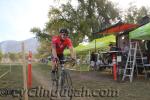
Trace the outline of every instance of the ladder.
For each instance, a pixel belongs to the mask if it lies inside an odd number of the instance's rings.
[[[145,70],[143,59],[143,55],[142,55],[140,47],[139,42],[131,42],[130,40],[130,45],[129,49],[128,56],[125,67],[122,80],[124,81],[126,77],[129,77],[130,81],[131,82],[132,82],[135,68],[136,66],[136,72],[138,76],[138,72],[137,65],[138,67],[137,60],[137,59],[141,59],[140,67],[144,68],[144,72]]]

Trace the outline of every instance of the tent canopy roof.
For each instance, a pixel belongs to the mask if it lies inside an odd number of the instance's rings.
[[[150,23],[147,24],[142,26],[133,31],[132,30],[129,34],[129,38],[131,39],[144,40],[150,40]]]
[[[96,44],[96,49],[102,49],[107,48],[110,43],[115,43],[116,41],[116,37],[113,35],[108,35],[110,36],[105,36],[101,38],[95,39],[88,44],[86,45],[77,45],[79,46],[75,47],[75,51],[78,53],[81,52],[95,49],[95,42]],[[69,52],[69,50],[65,50],[65,54],[68,54]]]
[[[101,30],[98,32],[96,33],[101,34],[114,34],[112,33],[118,34],[120,32],[126,31],[137,27],[140,26],[136,24],[124,23],[120,22],[116,24],[105,29]]]

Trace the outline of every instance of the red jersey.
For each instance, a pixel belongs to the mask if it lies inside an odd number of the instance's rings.
[[[52,39],[52,45],[53,43],[56,47],[56,53],[59,54],[63,54],[64,49],[67,47],[70,47],[68,48],[72,47],[72,43],[70,39],[71,38],[66,38],[65,40],[61,40],[60,36],[53,36]]]

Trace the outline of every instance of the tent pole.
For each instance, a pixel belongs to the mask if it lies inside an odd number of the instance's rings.
[[[95,40],[95,53],[96,51],[96,38]]]

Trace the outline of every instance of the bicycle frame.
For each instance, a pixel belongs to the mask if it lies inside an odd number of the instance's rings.
[[[72,96],[69,95],[71,90],[72,89],[73,89],[71,77],[69,73],[65,68],[65,62],[68,62],[66,61],[65,60],[63,64],[59,62],[57,62],[55,68],[56,66],[56,70],[57,70],[55,74],[57,79],[55,79],[57,80],[52,82],[56,84],[56,91],[58,92],[59,90],[59,94],[60,93],[66,93],[68,94],[65,94],[65,97],[64,94],[63,95],[62,99],[63,98],[66,98],[62,100],[72,100]],[[55,84],[52,84],[52,88],[54,85]],[[60,95],[61,97],[61,94]]]
[[[63,64],[59,62],[59,64],[57,61],[55,68],[56,66],[56,74],[55,72],[56,78],[56,89],[58,89],[60,85],[60,89],[64,89],[65,87],[64,88],[65,83],[70,86],[65,86],[71,88],[72,88],[72,82],[71,78],[69,74],[66,70],[64,66],[65,64],[64,63],[68,61],[61,60],[63,61],[60,62],[64,62]]]

